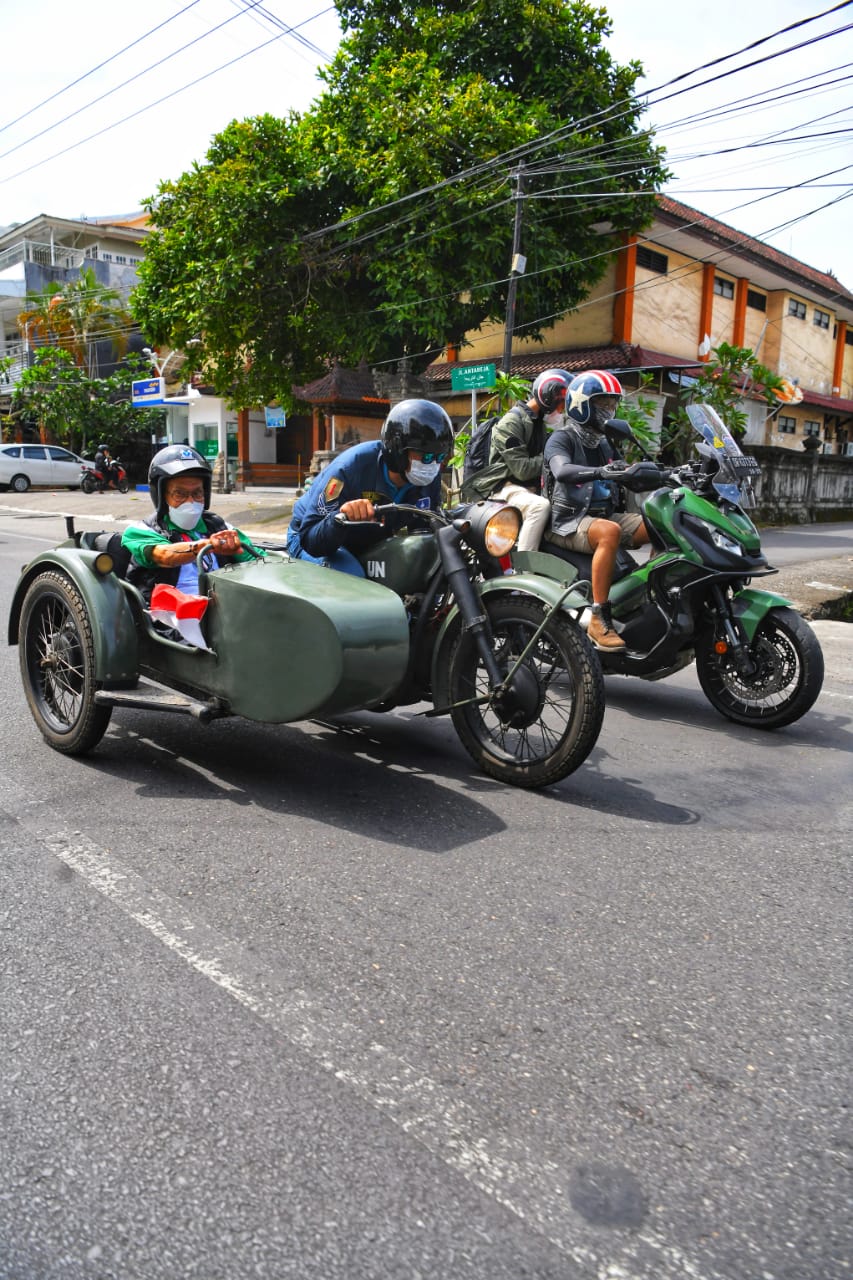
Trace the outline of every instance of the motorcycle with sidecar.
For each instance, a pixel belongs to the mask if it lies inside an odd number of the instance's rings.
[[[406,526],[364,553],[365,579],[302,560],[292,560],[279,548],[263,547],[259,557],[206,572],[203,552],[198,555],[199,595],[206,599],[201,646],[163,632],[137,588],[126,579],[127,556],[118,534],[78,532],[69,516],[65,542],[36,556],[24,569],[13,598],[8,627],[9,644],[18,645],[21,676],[31,713],[49,746],[68,755],[88,752],[102,739],[115,708],[130,707],[192,714],[202,723],[233,714],[269,724],[428,703],[427,716],[448,715],[464,747],[483,772],[515,786],[540,787],[561,780],[583,763],[599,737],[604,711],[603,679],[596,654],[571,612],[584,601],[572,589],[531,574],[504,575],[499,562],[516,540],[520,517],[513,508],[491,501],[444,512],[394,506],[395,522],[405,512]]]

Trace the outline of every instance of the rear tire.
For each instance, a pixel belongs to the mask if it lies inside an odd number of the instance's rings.
[[[14,492],[21,493],[26,493],[30,488],[30,483],[29,479],[26,475],[20,474],[13,477],[10,483],[10,487]]]
[[[35,721],[48,744],[59,752],[76,755],[89,751],[101,740],[109,724],[112,708],[95,702],[95,652],[92,625],[84,600],[71,580],[57,571],[46,571],[33,580],[23,601],[18,636],[20,668],[27,700]]]
[[[128,492],[129,486],[127,479],[121,479],[118,483],[118,490],[120,493],[125,494]]]
[[[776,729],[792,723],[803,716],[813,705],[821,691],[824,673],[823,655],[814,631],[795,610],[785,607],[771,609],[757,628],[750,650],[750,656],[756,664],[756,673],[748,678],[737,672],[729,655],[719,655],[714,652],[712,635],[707,635],[696,649],[697,675],[702,689],[709,701],[719,713],[736,723],[764,729]]]
[[[463,745],[483,772],[503,782],[526,788],[544,787],[560,780],[582,765],[594,746],[601,730],[605,705],[604,681],[595,652],[583,633],[564,613],[552,616],[518,673],[524,697],[514,703],[519,723],[513,726],[512,701],[500,709],[494,701],[470,702],[489,693],[488,678],[471,633],[461,629],[450,652],[448,681],[451,704],[462,703],[452,709],[451,719]],[[494,652],[503,671],[508,672],[542,623],[544,607],[532,597],[514,596],[486,603],[494,639]],[[524,703],[523,715],[519,710],[519,701]]]

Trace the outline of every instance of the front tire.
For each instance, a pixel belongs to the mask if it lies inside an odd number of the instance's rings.
[[[453,723],[462,744],[480,768],[495,779],[520,787],[533,788],[550,785],[569,775],[584,762],[599,737],[605,708],[604,683],[597,657],[585,636],[565,614],[552,615],[516,676],[517,695],[500,704],[493,698],[479,703],[471,700],[489,695],[489,680],[471,633],[460,629],[449,658],[449,689]],[[544,611],[538,600],[515,596],[486,603],[494,640],[494,650],[501,669],[507,674],[542,623]]]
[[[98,705],[95,700],[95,655],[92,625],[84,600],[71,580],[59,572],[47,571],[33,580],[23,601],[18,637],[20,667],[27,701],[35,721],[48,744],[59,752],[76,755],[89,751],[102,739],[110,720],[112,707]]]
[[[822,650],[813,630],[797,612],[789,608],[780,607],[770,610],[757,628],[750,650],[750,655],[757,668],[750,677],[738,673],[729,655],[714,653],[712,635],[696,650],[697,673],[701,688],[714,708],[724,716],[736,723],[764,729],[776,729],[792,723],[803,716],[814,704],[822,688],[824,669]]]

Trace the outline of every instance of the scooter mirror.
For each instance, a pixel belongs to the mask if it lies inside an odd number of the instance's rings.
[[[608,439],[613,443],[628,441],[636,443],[629,423],[625,420],[613,418],[607,421],[604,425],[604,432]]]

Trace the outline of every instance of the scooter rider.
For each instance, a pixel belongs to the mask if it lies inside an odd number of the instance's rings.
[[[503,501],[521,511],[522,523],[517,544],[518,551],[537,550],[549,521],[550,509],[547,499],[541,493],[543,457],[546,434],[562,424],[567,390],[573,376],[565,370],[556,368],[543,371],[534,380],[529,401],[515,405],[493,426],[489,463],[464,486],[461,495],[464,502],[487,498]]]
[[[357,554],[394,533],[394,521],[344,525],[335,520],[340,513],[352,522],[373,522],[377,504],[403,503],[433,510],[441,506],[440,468],[452,449],[453,431],[450,419],[442,406],[425,399],[407,399],[392,408],[382,427],[379,440],[364,442],[348,448],[325,469],[295,503],[287,536],[287,550],[293,558],[307,559],[356,576],[365,576]]]
[[[593,605],[587,637],[599,648],[612,650],[626,647],[614,628],[608,599],[619,545],[638,547],[650,541],[641,514],[616,512],[619,486],[608,474],[607,463],[622,459],[603,433],[606,422],[614,417],[623,389],[615,376],[601,371],[588,371],[571,380],[566,399],[566,427],[551,434],[544,451],[544,485],[551,502],[551,520],[542,543],[592,555],[591,582]]]
[[[94,461],[95,468],[102,476],[104,488],[108,488],[110,484],[113,474],[114,465],[109,446],[105,443],[100,443],[95,454]]]

